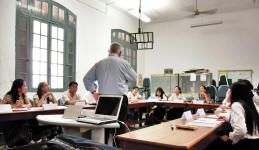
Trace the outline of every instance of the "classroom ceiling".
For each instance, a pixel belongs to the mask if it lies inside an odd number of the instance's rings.
[[[151,19],[151,23],[158,22],[162,22],[171,20],[175,20],[187,18],[191,18],[192,16],[195,4],[195,0],[142,0],[142,12]],[[224,13],[245,10],[255,8],[255,7],[259,7],[259,0],[198,0],[198,9],[201,10],[217,9],[217,13]],[[138,10],[139,4],[139,0],[100,0],[102,1],[109,5],[126,13],[130,10],[134,9]],[[209,15],[207,14],[201,14],[200,16]]]

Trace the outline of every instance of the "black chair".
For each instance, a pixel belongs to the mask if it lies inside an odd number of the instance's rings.
[[[148,78],[144,78],[143,83],[144,91],[143,89],[143,94],[145,94],[145,95],[146,100],[149,96],[150,98],[150,79]]]
[[[144,78],[143,83],[143,87],[148,88],[150,87],[150,79],[148,78]]]

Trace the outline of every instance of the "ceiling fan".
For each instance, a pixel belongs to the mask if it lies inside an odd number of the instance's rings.
[[[193,16],[191,17],[197,16],[201,14],[211,14],[209,15],[214,14],[219,10],[217,8],[206,10],[199,10],[198,7],[198,0],[195,0],[195,5],[194,10],[190,10],[194,13],[190,15]]]

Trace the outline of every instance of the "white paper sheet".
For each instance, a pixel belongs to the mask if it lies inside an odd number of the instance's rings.
[[[208,74],[203,73],[201,74],[200,75],[200,81],[207,81],[207,76],[206,75]]]
[[[196,81],[196,74],[195,73],[191,73],[190,76],[190,81]]]

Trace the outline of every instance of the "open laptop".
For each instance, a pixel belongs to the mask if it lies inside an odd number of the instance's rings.
[[[88,123],[102,125],[100,124],[105,124],[115,122],[118,120],[119,114],[120,111],[123,98],[123,96],[107,95],[103,95],[99,96],[98,102],[96,107],[94,116],[87,116],[82,118],[78,118],[78,121]]]

